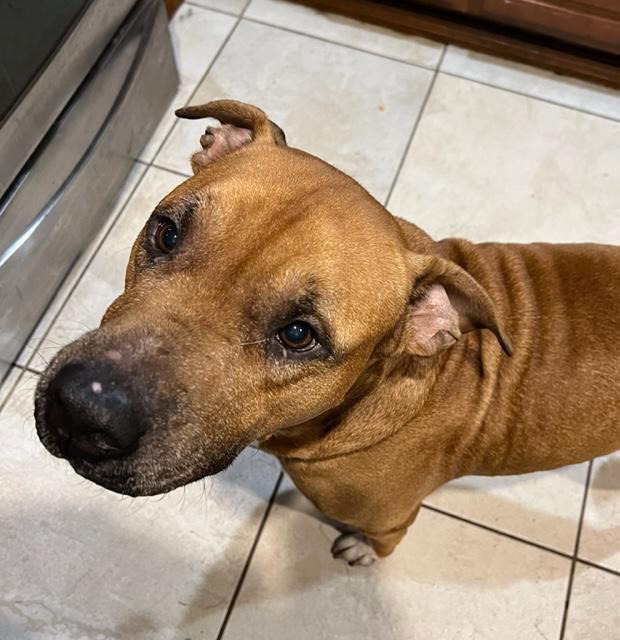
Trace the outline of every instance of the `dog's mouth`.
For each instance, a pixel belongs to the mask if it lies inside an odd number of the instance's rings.
[[[58,458],[65,459],[79,475],[113,492],[134,497],[162,494],[219,472],[228,467],[242,450],[243,446],[226,447],[219,452],[220,447],[210,447],[197,444],[186,450],[170,441],[169,431],[148,425],[142,429],[140,437],[128,446],[120,447],[116,441],[110,443],[110,437],[103,435],[94,427],[81,423],[76,429],[76,421],[68,425],[59,418],[58,412],[53,410],[54,388],[50,388],[58,367],[41,377],[35,396],[35,420],[38,437],[49,453]]]
[[[37,432],[42,443],[51,454],[68,462],[77,474],[94,483],[113,492],[134,497],[163,494],[222,471],[231,464],[243,448],[229,450],[224,454],[210,459],[207,463],[189,459],[184,461],[177,456],[173,463],[164,457],[144,452],[138,447],[124,456],[115,458],[101,458],[95,455],[89,456],[77,452],[71,443],[67,446],[51,433],[44,420],[37,420]]]
[[[181,487],[200,480],[209,475],[213,475],[222,471],[232,463],[237,454],[235,453],[206,468],[191,470],[170,469],[158,463],[135,464],[128,460],[120,460],[100,462],[94,462],[79,458],[67,458],[73,469],[82,477],[108,490],[124,495],[135,497],[151,496],[167,493]]]

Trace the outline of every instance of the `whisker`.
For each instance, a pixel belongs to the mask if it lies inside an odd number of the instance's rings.
[[[253,341],[240,343],[240,346],[245,346],[259,344],[267,342],[268,339],[266,338],[262,338],[264,339]]]

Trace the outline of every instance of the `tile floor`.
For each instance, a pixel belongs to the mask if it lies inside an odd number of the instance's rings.
[[[138,161],[104,229],[74,269],[0,389],[0,632],[1,640],[136,639],[160,640],[264,638],[442,640],[467,638],[609,640],[620,637],[620,455],[551,472],[504,478],[464,478],[432,494],[414,527],[393,556],[369,569],[352,569],[331,559],[329,548],[334,532],[322,524],[269,457],[250,449],[225,473],[157,499],[124,499],[83,481],[43,451],[33,433],[32,394],[38,375],[58,347],[97,324],[105,307],[120,290],[131,241],[156,202],[189,172],[188,154],[195,148],[203,124],[173,121],[173,107],[226,95],[261,105],[286,131],[290,143],[325,158],[355,177],[395,213],[414,221],[435,236],[460,235],[474,239],[620,242],[620,94],[573,80],[273,0],[194,0],[183,5],[171,25],[181,78],[177,97]]]

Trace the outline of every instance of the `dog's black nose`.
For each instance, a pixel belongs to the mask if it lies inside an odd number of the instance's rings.
[[[100,369],[80,364],[69,364],[62,367],[47,387],[46,420],[49,427],[55,432],[66,455],[93,458],[117,457],[125,454],[132,450],[143,433],[131,394],[108,367]]]

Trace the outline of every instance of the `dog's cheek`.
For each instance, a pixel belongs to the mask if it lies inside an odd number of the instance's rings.
[[[346,363],[336,366],[326,363],[316,368],[314,372],[286,384],[279,381],[265,395],[268,404],[264,409],[265,420],[261,426],[263,427],[260,437],[264,437],[275,431],[304,424],[341,405],[363,371],[365,360],[364,354],[351,354]]]
[[[121,294],[112,302],[105,312],[100,322],[100,326],[102,326],[109,322],[114,318],[119,316],[124,306],[124,294]]]

